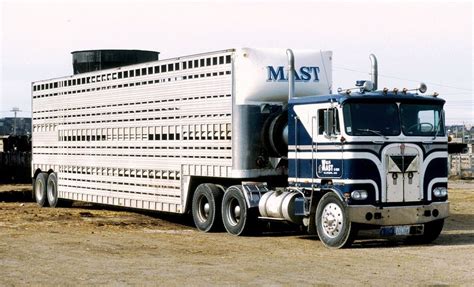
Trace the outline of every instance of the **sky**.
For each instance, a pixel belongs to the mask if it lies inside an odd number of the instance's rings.
[[[312,49],[333,51],[333,87],[352,88],[356,80],[370,79],[369,72],[370,67],[369,54],[373,53],[378,57],[379,88],[416,88],[419,82],[425,82],[428,87],[427,95],[437,91],[446,101],[446,124],[474,124],[473,63],[473,6],[471,1],[446,2],[442,1],[362,1],[352,2],[330,1],[112,1],[105,0],[85,1],[44,1],[0,0],[0,117],[13,116],[12,107],[20,107],[19,116],[31,116],[31,82],[72,75],[72,51],[92,49],[138,49],[159,51],[162,59],[223,49],[244,47]]]

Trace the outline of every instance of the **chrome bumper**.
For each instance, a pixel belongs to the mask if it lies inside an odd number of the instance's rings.
[[[449,202],[435,202],[428,205],[410,206],[386,207],[380,208],[372,205],[348,206],[348,213],[350,222],[379,225],[405,225],[427,223],[439,219],[445,218],[449,216]]]

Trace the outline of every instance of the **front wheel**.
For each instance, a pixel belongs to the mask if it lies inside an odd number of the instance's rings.
[[[351,223],[348,217],[347,210],[343,203],[336,194],[329,192],[322,197],[317,206],[315,223],[318,236],[323,244],[327,247],[332,248],[340,248],[349,247],[352,243],[357,233],[357,230],[355,224]]]

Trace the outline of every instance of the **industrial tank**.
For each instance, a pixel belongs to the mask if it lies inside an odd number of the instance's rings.
[[[159,59],[159,52],[142,50],[86,50],[82,51],[75,51],[71,53],[73,57],[73,70],[74,74],[78,74],[88,72],[106,69],[122,66],[160,60]]]

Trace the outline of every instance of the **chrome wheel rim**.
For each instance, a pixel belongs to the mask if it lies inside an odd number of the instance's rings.
[[[210,204],[208,200],[205,196],[201,195],[198,201],[198,213],[197,211],[198,219],[202,222],[204,222],[208,220],[209,219],[210,211]]]
[[[344,217],[343,212],[339,205],[332,203],[328,203],[324,208],[321,218],[321,224],[324,234],[329,237],[332,238],[338,237],[343,229],[343,224]]]
[[[240,222],[241,218],[241,207],[238,200],[236,198],[232,198],[229,202],[228,208],[227,211],[227,216],[229,220],[229,222],[232,226],[236,226]]]

